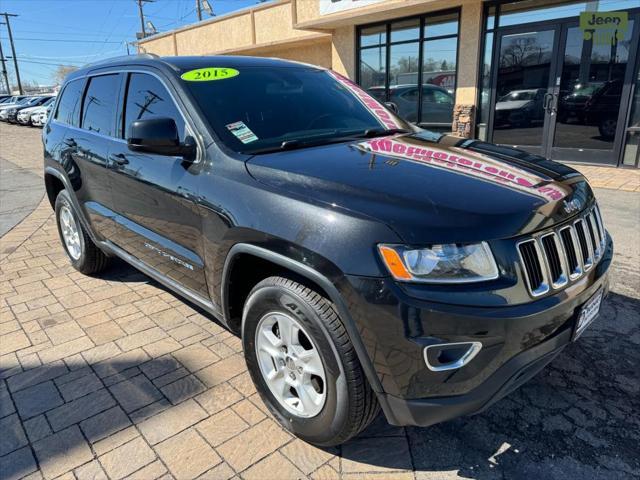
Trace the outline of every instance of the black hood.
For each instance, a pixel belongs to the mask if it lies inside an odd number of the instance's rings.
[[[246,161],[248,170],[258,180],[297,196],[378,219],[396,231],[405,242],[414,244],[464,242],[508,238],[547,227],[575,215],[592,201],[593,195],[584,178],[572,168],[518,150],[451,136],[423,132],[416,134],[399,135],[255,156]]]

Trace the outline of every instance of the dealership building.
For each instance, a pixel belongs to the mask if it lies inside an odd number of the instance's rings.
[[[139,50],[160,55],[252,55],[284,58],[328,67],[351,78],[376,98],[395,103],[404,118],[430,129],[520,148],[552,159],[633,168],[640,167],[640,0],[277,0],[142,39],[139,43]]]

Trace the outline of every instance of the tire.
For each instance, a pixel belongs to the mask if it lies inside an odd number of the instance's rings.
[[[59,193],[56,199],[55,206],[55,210],[56,222],[61,242],[74,268],[84,274],[92,274],[99,273],[107,267],[109,259],[93,242],[84,229],[72,205],[71,200],[67,191],[63,189]],[[62,232],[67,228],[65,225],[69,224],[72,220],[77,233],[77,249],[73,248],[65,239],[65,233]]]
[[[598,126],[599,132],[602,137],[606,139],[611,139],[615,137],[616,130],[617,126],[617,120],[610,118],[605,118],[600,122]]]
[[[244,307],[242,337],[247,367],[260,395],[269,409],[282,426],[306,442],[319,446],[334,446],[345,442],[359,433],[370,424],[380,410],[377,399],[367,380],[341,320],[331,302],[313,290],[292,280],[281,277],[270,277],[257,284],[250,293]],[[289,370],[289,355],[296,357],[296,351],[301,350],[303,354],[318,352],[324,370],[324,380],[316,376],[311,376],[311,382],[304,382],[306,371],[298,377],[300,383],[312,384],[318,395],[325,395],[318,413],[309,410],[313,415],[298,414],[292,411],[293,407],[276,398],[263,372],[264,368],[276,370],[276,360],[264,367],[267,354],[257,348],[264,340],[259,339],[275,317],[277,325],[270,329],[276,341],[281,341],[280,326],[292,319],[302,329],[297,338],[300,344],[289,350],[280,366],[287,381],[300,370]],[[295,402],[295,389],[287,392],[293,396],[289,401]]]

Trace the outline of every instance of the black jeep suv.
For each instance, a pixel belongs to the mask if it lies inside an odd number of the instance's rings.
[[[306,441],[319,445],[335,445],[359,433],[382,409],[390,424],[425,426],[481,410],[519,386],[546,365],[595,318],[608,287],[607,273],[613,250],[593,194],[584,177],[571,168],[521,151],[422,130],[408,123],[349,80],[327,69],[274,59],[226,56],[161,58],[145,55],[107,61],[69,75],[43,133],[46,189],[55,212],[61,240],[74,267],[87,275],[104,269],[110,257],[119,257],[201,308],[242,338],[248,369],[265,402],[282,425]]]

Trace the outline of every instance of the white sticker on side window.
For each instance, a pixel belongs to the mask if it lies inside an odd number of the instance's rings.
[[[244,144],[250,143],[259,139],[242,121],[239,121],[226,125],[226,128]]]

